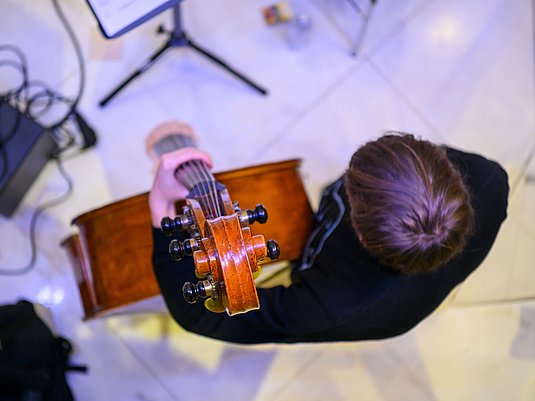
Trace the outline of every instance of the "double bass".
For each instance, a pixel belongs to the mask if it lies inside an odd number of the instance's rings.
[[[299,172],[300,160],[291,160],[254,166],[212,175],[202,161],[192,160],[179,167],[174,176],[191,191],[186,200],[177,204],[177,215],[162,221],[162,230],[169,235],[179,234],[185,240],[170,239],[170,254],[175,259],[193,257],[198,283],[184,283],[183,295],[189,303],[205,297],[205,306],[212,312],[226,312],[231,316],[261,307],[256,294],[255,277],[261,272],[261,264],[276,260],[294,260],[299,258],[311,228],[313,215]],[[80,293],[86,319],[120,312],[123,307],[157,295],[159,291],[151,266],[152,242],[151,224],[147,193],[113,203],[78,216],[72,221],[78,232],[62,242],[72,264]],[[147,141],[149,153],[157,157],[181,147],[196,147],[195,137],[187,133],[187,126],[171,123],[156,128]],[[257,232],[254,223],[260,223],[262,233]]]
[[[179,164],[174,173],[175,180],[189,191],[179,214],[175,218],[164,217],[161,222],[161,229],[169,238],[175,234],[185,233],[187,238],[180,240],[172,239],[169,246],[169,253],[174,260],[178,261],[187,256],[193,256],[197,283],[185,282],[182,290],[185,300],[190,303],[194,303],[200,298],[206,298],[205,305],[209,310],[216,313],[226,311],[229,316],[260,308],[254,278],[261,271],[260,264],[267,259],[274,261],[280,257],[280,247],[274,239],[266,240],[262,234],[252,235],[250,225],[256,222],[266,224],[268,217],[267,209],[261,204],[257,204],[254,209],[240,209],[238,201],[232,200],[226,186],[216,181],[205,161],[196,159]],[[147,140],[147,151],[158,158],[168,153],[187,148],[196,148],[196,141],[190,126],[176,122],[169,122],[156,127],[150,134]]]

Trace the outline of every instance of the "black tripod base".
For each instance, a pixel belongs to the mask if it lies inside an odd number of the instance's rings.
[[[194,43],[182,32],[180,35],[172,34],[168,41],[150,57],[148,61],[135,71],[105,97],[99,102],[99,106],[103,107],[131,82],[152,66],[153,63],[168,49],[172,47],[178,47],[187,46],[195,50],[223,68],[230,73],[248,85],[253,89],[263,95],[267,95],[268,91],[264,88],[260,86],[244,75],[210,52]]]

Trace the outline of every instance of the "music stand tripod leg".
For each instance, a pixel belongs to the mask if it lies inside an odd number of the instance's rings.
[[[169,32],[169,39],[162,47],[153,54],[145,64],[135,71],[118,86],[107,96],[98,103],[101,107],[105,106],[108,102],[133,80],[149,68],[166,49],[173,47],[189,46],[225,69],[233,75],[241,80],[263,95],[267,95],[268,91],[255,83],[214,55],[192,42],[186,35],[182,28],[180,2],[174,6],[174,21],[175,25],[173,31]],[[159,33],[165,33],[162,29]]]
[[[212,61],[222,67],[236,77],[244,82],[263,95],[267,95],[268,91],[254,82],[250,79],[227,64],[222,60],[213,54],[202,48],[186,37],[187,45],[208,58]]]
[[[179,45],[186,45],[190,47],[203,55],[229,72],[236,77],[244,82],[264,96],[268,93],[266,89],[260,86],[244,75],[236,70],[221,59],[210,52],[194,43],[185,33],[182,26],[182,14],[180,5],[180,1],[173,9],[174,21],[174,29],[171,37],[178,41]]]
[[[102,107],[106,105],[109,101],[123,89],[132,81],[136,78],[140,76],[143,72],[150,68],[153,64],[162,54],[166,50],[170,47],[170,43],[168,41],[150,57],[148,61],[135,71],[113,90],[104,98],[99,102],[99,106]]]

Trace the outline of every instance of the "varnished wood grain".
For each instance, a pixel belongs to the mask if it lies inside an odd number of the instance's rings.
[[[148,194],[144,193],[100,208],[81,215],[74,219],[73,223],[78,229],[78,235],[70,237],[62,243],[71,258],[80,290],[86,318],[104,314],[115,308],[148,298],[160,292],[152,271],[151,261],[152,245],[150,214],[148,206]],[[266,240],[274,239],[279,243],[281,250],[280,260],[293,260],[299,258],[311,228],[313,215],[298,169],[300,161],[292,160],[215,174],[216,179],[225,185],[231,198],[238,201],[242,209],[248,208],[253,209],[257,203],[262,203],[268,211],[268,222],[263,225],[257,223],[251,226],[252,234],[263,234]]]

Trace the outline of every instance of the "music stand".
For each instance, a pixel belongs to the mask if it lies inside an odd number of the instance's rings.
[[[171,31],[165,31],[161,25],[157,33],[167,33],[169,36],[167,42],[150,57],[148,61],[135,71],[98,103],[101,107],[105,106],[108,102],[132,81],[150,68],[159,57],[168,49],[172,47],[180,47],[187,46],[195,50],[217,64],[222,67],[236,77],[244,82],[263,95],[268,94],[267,90],[263,88],[230,66],[218,57],[199,46],[189,38],[182,28],[181,13],[180,6],[181,0],[173,7],[174,19],[174,29]]]

